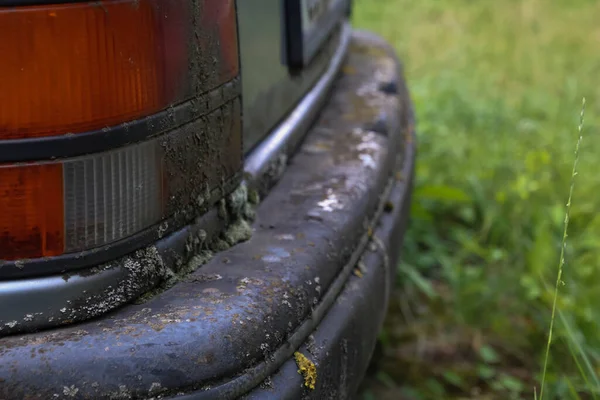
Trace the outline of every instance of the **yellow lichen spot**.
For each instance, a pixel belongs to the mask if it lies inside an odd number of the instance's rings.
[[[356,267],[354,270],[354,275],[358,277],[358,278],[362,278],[364,276],[363,273],[360,268]]]
[[[304,384],[308,389],[314,390],[317,378],[317,371],[316,367],[313,362],[309,360],[306,356],[299,352],[295,352],[294,355],[295,361],[299,368],[298,373],[304,377]]]
[[[373,235],[373,228],[370,226],[369,226],[367,231],[368,237],[372,237]]]

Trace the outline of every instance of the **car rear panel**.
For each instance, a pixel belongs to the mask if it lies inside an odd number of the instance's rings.
[[[291,66],[288,54],[289,32],[284,5],[285,0],[238,0],[238,16],[242,78],[244,126],[244,148],[246,152],[253,148],[286,116],[326,70],[331,61],[333,55],[340,44],[340,35],[341,23],[345,13],[335,13],[336,22],[332,28],[327,30],[330,34],[318,39],[318,49],[308,63],[301,67]]]

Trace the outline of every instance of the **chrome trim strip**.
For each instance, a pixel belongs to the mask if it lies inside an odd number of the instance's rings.
[[[319,112],[326,101],[329,90],[332,86],[344,60],[350,40],[352,30],[349,22],[344,22],[341,31],[340,44],[327,69],[311,90],[304,96],[300,102],[284,121],[279,124],[268,137],[263,140],[247,158],[245,164],[245,170],[247,174],[247,178],[252,186],[256,187],[263,196],[278,179],[283,172],[287,159],[296,148],[314,121]]]

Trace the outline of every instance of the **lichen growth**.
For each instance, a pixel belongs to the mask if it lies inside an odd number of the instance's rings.
[[[283,153],[275,157],[269,165],[265,174],[265,183],[268,187],[273,184],[279,180],[286,168],[288,162],[288,158],[287,154]]]
[[[217,208],[218,206],[218,214],[219,218],[224,219],[222,220],[227,220],[228,216],[227,210],[226,203],[224,199],[221,199],[218,203]]]
[[[251,188],[249,189],[248,190],[248,200],[251,205],[258,205],[260,202],[260,196],[257,190],[252,188]]]
[[[234,222],[223,234],[224,239],[230,247],[238,243],[249,240],[252,235],[252,228],[246,219],[241,218]]]
[[[237,216],[241,214],[244,207],[248,200],[248,191],[246,185],[242,184],[227,197],[226,204],[227,208],[232,216]]]
[[[294,352],[294,357],[299,369],[298,368],[298,373],[302,375],[304,379],[304,386],[312,390],[316,389],[315,388],[317,377],[317,369],[314,363],[301,353],[299,352]]]
[[[180,266],[176,272],[167,268],[167,273],[161,283],[151,290],[145,293],[136,300],[136,304],[142,304],[180,282],[185,280],[187,276],[211,260],[215,253],[222,252],[239,243],[249,240],[253,233],[251,224],[255,216],[253,207],[249,198],[250,192],[246,186],[242,184],[218,203],[218,215],[226,223],[226,227],[217,237],[209,238],[207,232],[201,229],[189,237],[186,244],[186,251],[190,261]]]

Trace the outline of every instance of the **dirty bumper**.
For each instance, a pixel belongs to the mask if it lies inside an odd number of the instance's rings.
[[[102,318],[69,327],[33,334],[6,337],[0,340],[0,399],[141,399],[156,398],[193,399],[344,398],[352,397],[369,361],[384,316],[408,214],[414,157],[412,110],[400,68],[392,50],[379,39],[365,33],[353,33],[346,60],[327,105],[281,176],[257,209],[252,239],[219,253],[174,286],[140,304],[132,304]]]

